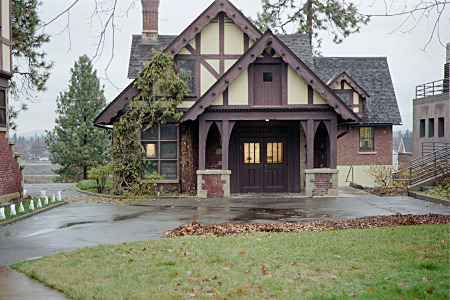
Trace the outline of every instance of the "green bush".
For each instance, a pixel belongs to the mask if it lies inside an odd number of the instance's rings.
[[[91,179],[96,181],[97,185],[97,189],[98,193],[103,193],[108,178],[112,171],[112,167],[111,163],[108,164],[103,166],[95,167],[91,168],[88,172],[88,177]]]

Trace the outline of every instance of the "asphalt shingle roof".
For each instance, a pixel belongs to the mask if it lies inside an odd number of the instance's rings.
[[[295,55],[299,58],[314,72],[314,64],[313,59],[312,50],[309,43],[309,39],[308,35],[304,34],[287,34],[283,35],[276,35]]]
[[[315,73],[326,83],[334,76],[344,71],[364,89],[370,96],[366,101],[364,108],[364,113],[363,122],[368,123],[401,124],[401,118],[386,57],[313,57],[311,48],[309,42],[308,36],[303,34],[289,34],[276,36]],[[137,77],[144,69],[143,62],[150,61],[154,54],[153,50],[162,51],[178,36],[172,35],[160,35],[156,43],[152,44],[142,44],[142,35],[133,35],[129,66],[128,74],[128,78],[133,79]]]
[[[156,43],[150,44],[146,43],[142,44],[142,35],[133,35],[132,42],[130,57],[128,73],[128,79],[135,79],[144,69],[143,62],[150,62],[155,52],[154,50],[161,51],[168,47],[169,45],[177,36],[173,35],[159,35]]]
[[[364,108],[364,113],[363,122],[370,123],[401,124],[401,118],[395,94],[387,60],[385,57],[314,57],[314,71],[325,83],[336,74],[344,71],[364,89],[370,96],[366,101]]]

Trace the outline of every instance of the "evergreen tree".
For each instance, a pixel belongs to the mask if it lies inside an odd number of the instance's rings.
[[[110,145],[110,141],[109,134],[106,130],[95,127],[93,122],[97,115],[103,110],[106,105],[106,101],[103,88],[89,58],[85,55],[80,57],[71,70],[71,77],[68,90],[61,93],[57,99],[57,115],[55,128],[47,134],[46,141],[52,163],[58,164],[63,167],[59,173],[64,176],[67,171],[75,169],[82,170],[83,178],[87,180],[87,171],[89,167],[104,163],[106,159],[106,152]]]
[[[326,31],[333,35],[333,41],[338,44],[342,42],[344,38],[348,36],[352,33],[359,32],[360,26],[369,22],[369,17],[358,14],[356,6],[352,3],[343,2],[338,0],[263,0],[263,8],[262,12],[257,14],[256,24],[263,32],[270,29],[276,33],[280,32],[287,33],[286,27],[291,25],[297,33],[308,34],[310,45],[313,46],[313,40],[315,41],[314,48],[316,49],[320,48],[321,42],[318,31]]]

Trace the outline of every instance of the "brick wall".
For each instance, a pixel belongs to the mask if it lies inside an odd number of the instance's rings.
[[[206,190],[207,192],[207,198],[223,198],[224,196],[224,191],[223,187],[226,182],[227,181],[223,180],[221,175],[203,175],[204,184],[203,182],[202,185],[202,189]]]
[[[380,125],[374,126],[375,146],[373,154],[362,154],[359,150],[359,127],[352,127],[349,133],[337,140],[337,164],[342,166],[379,164],[384,165],[392,165],[392,125]],[[342,129],[338,130],[338,134],[346,130]]]
[[[214,123],[210,129],[207,139],[206,144],[206,169],[222,169],[222,152],[221,139],[219,131],[216,125]]]
[[[19,193],[19,198],[22,190],[22,173],[18,159],[14,154],[14,146],[9,144],[9,140],[6,136],[6,132],[1,131],[0,134],[0,198],[2,196]]]
[[[332,182],[331,182],[333,175],[331,174],[314,174],[314,178],[309,181],[314,184],[314,188],[312,190],[312,195],[315,196],[325,196],[328,194],[328,190],[332,188]]]

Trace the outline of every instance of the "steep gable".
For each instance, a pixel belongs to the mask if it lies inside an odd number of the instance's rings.
[[[194,120],[222,94],[226,91],[229,86],[245,82],[246,73],[250,65],[268,49],[273,49],[276,55],[290,67],[300,77],[311,87],[313,93],[311,94],[316,104],[329,104],[345,120],[359,121],[359,117],[348,108],[331,90],[327,85],[323,82],[288,48],[270,31],[268,31],[234,64],[234,66],[225,73],[186,113],[180,121]],[[220,105],[217,101],[213,104]],[[242,98],[246,98],[244,94]]]

